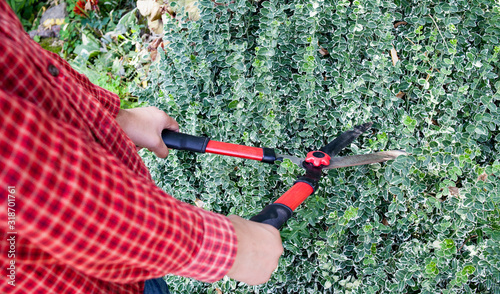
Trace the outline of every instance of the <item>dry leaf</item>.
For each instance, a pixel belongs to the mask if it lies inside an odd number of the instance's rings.
[[[397,53],[397,52],[394,47],[393,47],[390,52],[390,53],[392,60],[393,65],[394,67],[399,60]]]
[[[92,10],[92,6],[91,1],[87,1],[85,5],[85,11],[89,11]]]
[[[320,46],[320,49],[318,50],[319,52],[322,56],[328,56],[329,54],[328,50]]]
[[[477,181],[482,181],[486,182],[488,177],[488,174],[484,173],[482,174],[478,177]]]
[[[163,31],[163,23],[161,19],[161,16],[163,12],[163,6],[157,2],[152,0],[138,0],[137,3],[137,7],[140,13],[148,19],[148,26],[150,30],[157,34],[161,34]]]
[[[451,195],[457,197],[461,196],[459,194],[459,189],[457,187],[453,187],[451,186],[449,187],[448,188],[448,189]]]
[[[150,57],[152,61],[155,61],[157,56],[157,50],[154,50],[150,52]]]
[[[152,32],[153,31],[156,34],[162,34],[163,32],[163,21],[161,20],[154,20],[156,21],[148,22],[148,26]]]
[[[164,43],[162,39],[162,37],[159,37],[155,39],[148,45],[147,49],[150,53],[151,60],[154,62],[157,56],[157,48],[160,47],[164,49]],[[171,42],[164,42],[168,44]]]
[[[151,18],[156,17],[154,18],[158,18],[156,14],[162,11],[162,5],[161,5],[157,2],[153,0],[141,0],[137,1],[137,7],[141,15]]]
[[[150,51],[157,50],[157,49],[160,45],[162,42],[162,37],[159,37],[155,39],[148,45],[147,49]]]
[[[389,224],[386,218],[384,217],[382,221],[382,224],[386,226],[389,226]]]
[[[217,294],[223,294],[223,292],[218,288],[216,288],[216,290]]]
[[[396,28],[401,25],[407,25],[408,23],[404,21],[399,21],[394,23],[394,28]]]
[[[196,206],[200,208],[204,208],[205,203],[199,199],[197,199],[194,201]]]
[[[400,91],[400,92],[396,94],[396,97],[401,99],[407,94],[404,92]]]
[[[163,7],[160,7],[160,8],[152,13],[151,16],[150,20],[153,22],[156,21],[161,20],[162,13],[163,9]]]
[[[199,20],[200,16],[200,13],[198,8],[197,3],[198,0],[179,0],[175,1],[176,5],[174,6],[169,6],[169,11],[170,9],[171,13],[176,14],[184,9],[184,11],[189,14],[188,15],[189,20],[195,20],[193,21]]]

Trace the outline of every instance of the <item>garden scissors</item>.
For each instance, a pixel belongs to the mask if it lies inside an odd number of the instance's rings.
[[[322,176],[322,170],[351,166],[363,165],[391,160],[407,153],[401,150],[386,151],[363,155],[358,155],[342,157],[334,157],[343,149],[351,144],[354,140],[371,127],[372,122],[356,126],[351,130],[344,132],[328,144],[317,150],[310,151],[305,158],[299,158],[294,156],[279,154],[272,148],[262,148],[215,141],[205,137],[200,137],[166,130],[162,131],[162,138],[167,147],[179,150],[184,150],[202,153],[210,153],[255,160],[273,164],[277,161],[288,159],[299,166],[305,169],[305,174],[297,179],[292,187],[273,203],[267,206],[257,215],[250,219],[254,221],[269,224],[278,229],[291,217],[293,212],[306,198],[314,193]]]

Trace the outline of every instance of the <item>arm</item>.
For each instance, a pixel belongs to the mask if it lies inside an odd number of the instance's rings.
[[[16,213],[19,233],[61,262],[89,275],[103,280],[124,283],[136,282],[169,274],[184,276],[207,282],[214,282],[226,275],[250,284],[262,283],[268,280],[282,252],[281,240],[278,231],[270,226],[256,223],[233,216],[229,218],[199,209],[170,197],[145,178],[131,172],[90,138],[86,140],[84,135],[70,126],[53,119],[27,101],[7,95],[0,89],[0,164],[4,167],[0,175],[0,181],[17,187],[19,209]],[[0,228],[5,229],[6,224],[1,224]]]
[[[124,283],[135,282],[168,274],[187,276],[203,281],[212,282],[222,278],[233,265],[236,254],[237,239],[232,224],[226,217],[199,209],[170,197],[145,177],[137,176],[118,160],[85,134],[62,122],[54,119],[27,101],[0,91],[0,146],[1,182],[17,186],[19,209],[17,216],[19,233],[58,260],[84,273],[103,280]],[[5,229],[6,224],[1,224],[0,228]]]
[[[283,251],[279,232],[274,227],[267,225],[249,221],[233,215],[228,217],[234,228],[238,242],[238,249],[234,264],[228,274],[232,278],[253,285],[264,283],[269,279],[272,272],[277,266],[278,260]],[[148,107],[146,108],[138,108],[125,110],[121,109],[116,118],[117,122],[136,145],[147,148],[152,151],[159,157],[167,157],[168,153],[168,149],[163,142],[161,135],[162,129],[169,129],[174,131],[178,131],[179,127],[176,121],[164,112],[154,107]]]
[[[272,273],[277,267],[279,258],[283,252],[283,248],[279,231],[270,225],[249,221],[237,216],[232,215],[228,217],[234,226],[238,241],[238,249],[234,264],[227,275],[235,280],[242,281],[250,285],[256,285],[264,283],[269,280]]]

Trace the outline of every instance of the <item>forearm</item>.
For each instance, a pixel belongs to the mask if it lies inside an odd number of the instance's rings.
[[[219,279],[231,268],[236,252],[236,238],[230,221],[225,217],[199,209],[170,197],[145,177],[135,174],[97,143],[88,139],[70,126],[53,120],[26,101],[0,95],[1,101],[10,112],[4,115],[30,116],[22,126],[14,125],[9,119],[2,127],[3,134],[18,134],[16,146],[10,145],[9,150],[4,150],[0,159],[4,171],[0,175],[0,182],[15,183],[18,188],[19,201],[22,205],[17,215],[19,221],[18,232],[58,260],[80,271],[103,280],[125,283],[139,281],[168,274],[182,275],[209,282]],[[20,161],[24,165],[21,173],[19,169]],[[9,146],[5,141],[1,146]],[[29,146],[29,150],[19,146]],[[6,135],[4,141],[11,137]]]

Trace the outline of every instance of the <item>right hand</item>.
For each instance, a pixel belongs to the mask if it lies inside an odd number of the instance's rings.
[[[166,158],[169,152],[167,147],[163,142],[161,135],[163,129],[167,129],[178,132],[179,128],[178,123],[171,117],[161,110],[155,107],[139,107],[141,108],[125,109],[120,109],[115,119],[128,136],[138,147],[147,149],[154,152],[157,157]]]
[[[279,231],[270,225],[250,221],[234,215],[228,216],[234,227],[237,236],[238,244],[237,254],[233,266],[227,274],[230,278],[243,282],[249,285],[256,285],[265,283],[269,280],[273,271],[277,268],[279,259],[283,251],[282,243]]]

